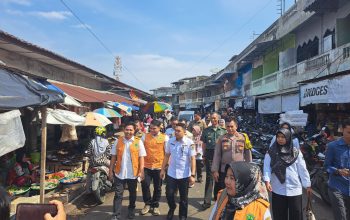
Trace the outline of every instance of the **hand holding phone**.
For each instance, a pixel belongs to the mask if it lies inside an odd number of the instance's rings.
[[[49,204],[31,204],[25,203],[19,204],[17,205],[16,220],[66,220],[66,215],[62,202],[55,200],[49,202]]]
[[[57,200],[53,200],[48,203],[53,204],[57,207],[57,213],[54,217],[50,214],[52,213],[47,213],[44,215],[44,219],[47,220],[66,220],[66,215],[63,204],[61,204],[63,203]]]

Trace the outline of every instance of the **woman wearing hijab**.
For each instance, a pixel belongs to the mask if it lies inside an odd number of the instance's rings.
[[[293,143],[291,130],[284,128],[280,128],[276,135],[276,140],[271,147],[265,156],[264,165],[264,175],[263,177],[265,181],[267,189],[272,192],[272,204],[273,220],[283,220],[287,219],[300,220],[302,219],[302,187],[307,189],[308,196],[311,196],[311,186],[310,177],[306,167],[305,161],[302,154],[298,148]]]
[[[242,161],[234,162],[226,165],[225,172],[226,173],[225,182],[226,188],[219,192],[217,201],[213,207],[209,220],[240,220],[244,219],[251,220],[270,220],[271,218],[269,207],[268,197],[265,186],[261,180],[261,173],[259,167],[253,164]]]
[[[201,183],[202,181],[202,168],[204,167],[203,162],[203,151],[202,146],[203,142],[200,140],[202,132],[200,127],[198,125],[194,125],[192,128],[192,130],[193,138],[196,149],[196,168],[197,178],[197,182]]]
[[[291,125],[287,122],[282,122],[284,123],[280,124],[280,128],[284,128],[289,129],[292,134],[293,145],[298,148],[300,148],[299,139],[297,137],[293,136],[294,132],[294,131]],[[270,143],[269,147],[270,147],[274,144],[276,140],[276,136],[273,136],[273,137]]]

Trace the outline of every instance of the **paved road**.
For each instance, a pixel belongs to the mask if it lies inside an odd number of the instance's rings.
[[[69,219],[74,220],[107,220],[111,219],[113,199],[115,193],[109,193],[106,198],[105,203],[101,205],[97,205],[94,200],[91,196],[83,196],[75,202],[66,206],[68,213]],[[189,220],[204,219],[208,219],[211,210],[209,209],[205,211],[200,211],[200,205],[203,201],[204,183],[196,183],[195,187],[189,190],[189,205],[188,218]],[[141,185],[139,184],[137,196],[136,209],[137,213],[135,219],[165,219],[168,209],[165,196],[165,186],[163,186],[162,196],[160,204],[161,216],[155,217],[150,214],[141,217],[138,213],[142,209],[144,205],[142,199]],[[313,202],[313,206],[316,217],[317,220],[331,220],[333,219],[330,207],[324,203],[318,198],[314,195]],[[127,190],[124,194],[123,207],[123,211],[122,215],[126,217],[127,213],[128,197],[128,193]],[[174,212],[177,216],[178,209]],[[303,204],[306,203],[305,199]]]

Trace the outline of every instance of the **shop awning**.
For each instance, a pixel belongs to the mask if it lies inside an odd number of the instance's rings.
[[[47,88],[51,90],[56,91],[60,93],[65,96],[64,98],[64,102],[61,104],[75,106],[80,107],[82,106],[79,102],[72,97],[67,94],[62,90],[58,87],[45,80],[44,80],[38,79],[40,80],[35,80],[37,81]]]
[[[64,95],[56,91],[51,90],[47,88],[40,83],[32,79],[8,69],[2,68],[0,70],[0,109],[14,109],[29,106],[45,106],[43,105],[62,103],[64,100]]]
[[[282,108],[281,97],[282,96],[273,96],[273,97],[261,99],[258,99],[258,112],[261,114],[274,114],[281,113]]]
[[[299,110],[299,93],[295,93],[295,94],[282,95],[282,112],[285,112]]]
[[[8,153],[24,146],[25,142],[25,136],[20,116],[21,114],[19,110],[13,110],[8,112],[0,114],[0,141],[1,145],[0,150],[0,156],[4,155]]]
[[[318,79],[313,82],[308,83],[300,85],[300,105],[305,106],[310,104],[327,103],[350,103],[350,74],[345,75],[341,75],[335,76],[330,75],[324,78],[327,79],[321,80]]]
[[[262,98],[258,99],[258,112],[262,114],[275,114],[283,112],[298,110],[299,110],[299,95],[298,93],[294,93],[292,94],[278,95],[265,98],[261,99]]]
[[[48,108],[47,111],[47,123],[50,124],[65,124],[75,126],[80,126],[85,124],[85,117],[83,117],[79,115],[74,112],[65,110],[57,109],[52,109]]]
[[[91,103],[112,101],[113,102],[127,102],[125,103],[133,104],[132,102],[125,97],[109,92],[90,89],[83,87],[69,84],[60,82],[52,81],[49,82],[61,89],[66,93],[81,102]]]

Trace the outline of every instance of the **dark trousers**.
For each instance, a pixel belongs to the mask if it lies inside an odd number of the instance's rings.
[[[294,220],[302,220],[303,218],[302,203],[302,195],[294,196],[285,196],[272,193],[272,205],[273,219],[276,220],[289,220],[287,219]]]
[[[202,172],[204,165],[203,166],[203,161],[201,160],[196,160],[196,168],[197,180],[200,179],[202,179]]]
[[[341,192],[335,189],[331,188],[329,188],[328,191],[332,206],[333,216],[334,214],[334,219],[341,220],[349,220],[350,218],[350,196],[343,195]]]
[[[206,178],[205,187],[204,200],[204,204],[211,204],[213,189],[213,181],[214,183],[213,177],[211,172],[212,160],[210,160],[206,158],[205,160]]]
[[[136,205],[135,206],[136,198],[136,193],[137,183],[137,179],[127,179],[123,180],[116,177],[114,178],[115,184],[115,194],[113,204],[113,211],[115,216],[120,217],[121,215],[122,203],[124,188],[124,186],[125,182],[128,186],[129,196],[129,207],[128,205],[129,210],[131,210],[135,209]]]
[[[160,170],[153,170],[145,168],[144,169],[144,174],[145,178],[142,182],[142,188],[143,200],[146,205],[150,205],[153,208],[158,208],[161,195],[161,191],[162,181],[160,177]],[[150,185],[153,180],[153,198],[152,198],[150,190]]]
[[[179,218],[183,217],[187,218],[188,206],[188,194],[189,178],[177,179],[173,178],[168,175],[167,178],[166,192],[166,196],[168,204],[170,210],[175,210],[176,208],[175,197],[175,193],[178,188],[178,190],[180,195],[180,199]]]
[[[219,177],[218,182],[215,182],[214,189],[214,198],[215,202],[217,200],[217,196],[218,192],[226,187],[225,184],[225,175],[226,177],[225,173],[219,172]]]

